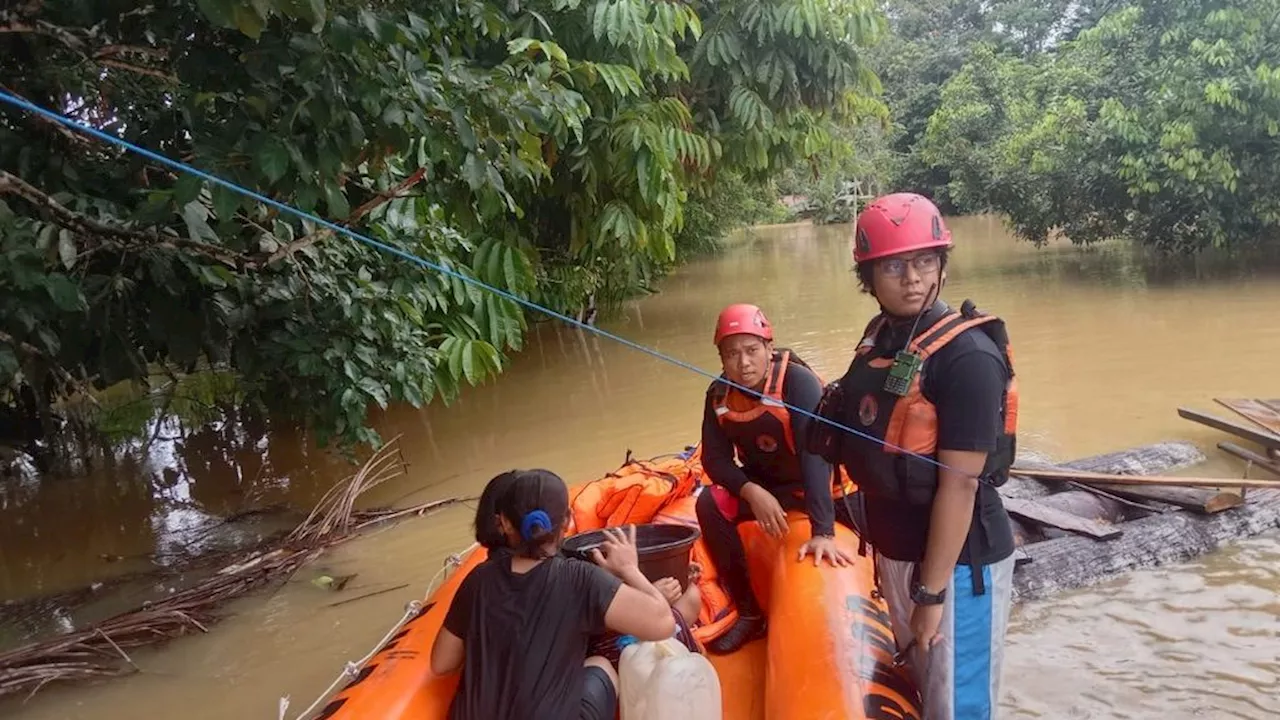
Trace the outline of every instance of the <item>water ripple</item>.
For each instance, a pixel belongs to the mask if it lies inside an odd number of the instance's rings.
[[[1010,717],[1106,718],[1160,717],[1165,718],[1231,717],[1258,720],[1280,716],[1280,558],[1280,537],[1272,535],[1248,540],[1216,554],[1179,566],[1134,573],[1098,586],[1016,609],[1008,641],[1002,705]]]

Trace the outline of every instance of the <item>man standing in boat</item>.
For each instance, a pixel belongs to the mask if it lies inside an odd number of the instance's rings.
[[[728,653],[765,634],[766,622],[750,585],[743,543],[736,529],[739,524],[753,519],[770,536],[781,537],[789,530],[784,508],[803,507],[808,513],[812,538],[802,547],[799,560],[812,553],[816,565],[825,560],[836,566],[852,562],[852,558],[835,544],[834,523],[838,516],[841,523],[853,528],[846,505],[834,503],[833,496],[851,488],[833,486],[832,466],[820,456],[805,451],[803,440],[812,418],[787,411],[789,406],[813,412],[822,394],[821,380],[803,361],[788,350],[773,348],[773,328],[756,305],[734,304],[719,314],[714,338],[721,360],[724,379],[759,394],[750,394],[716,379],[707,390],[701,436],[703,469],[714,484],[702,492],[695,506],[705,545],[719,577],[738,610],[738,620],[721,635],[706,644],[712,653]]]
[[[996,715],[1005,634],[1011,598],[1014,543],[1011,524],[996,488],[1007,480],[1016,446],[1017,392],[1004,322],[976,310],[967,300],[958,312],[939,300],[952,238],[935,204],[918,194],[897,193],[874,199],[856,218],[853,253],[859,282],[879,303],[882,312],[868,325],[847,373],[827,391],[820,413],[858,434],[817,422],[809,449],[844,465],[864,496],[868,542],[873,545],[880,587],[889,607],[893,631],[920,688],[926,720],[982,720]]]

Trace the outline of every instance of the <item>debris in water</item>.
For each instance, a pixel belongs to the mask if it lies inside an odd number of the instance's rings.
[[[311,580],[312,584],[321,589],[337,592],[342,590],[352,578],[356,577],[356,573],[334,577],[327,575],[321,575]]]
[[[327,548],[350,538],[366,528],[400,518],[415,516],[469,499],[451,498],[425,503],[407,509],[355,510],[356,500],[369,489],[405,474],[405,464],[398,450],[398,435],[372,456],[355,474],[334,485],[310,514],[288,537],[270,540],[270,552],[249,552],[217,573],[190,588],[172,594],[86,628],[0,654],[0,697],[21,692],[33,695],[50,682],[82,680],[123,675],[137,670],[129,662],[126,649],[149,645],[195,632],[208,632],[208,625],[220,619],[214,611],[226,602],[268,584],[286,580],[303,565],[320,555]],[[352,576],[330,578],[339,590]]]

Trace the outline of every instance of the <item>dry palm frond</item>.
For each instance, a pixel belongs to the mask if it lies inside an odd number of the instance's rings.
[[[21,692],[33,695],[49,683],[122,675],[137,670],[125,649],[150,645],[197,631],[204,632],[220,618],[213,612],[221,605],[261,587],[290,577],[297,569],[333,545],[374,524],[419,515],[461,501],[460,497],[434,501],[408,508],[365,511],[355,511],[356,501],[365,491],[406,473],[396,438],[381,448],[353,475],[334,485],[305,519],[291,533],[237,559],[196,586],[79,631],[35,643],[0,654],[0,697]]]

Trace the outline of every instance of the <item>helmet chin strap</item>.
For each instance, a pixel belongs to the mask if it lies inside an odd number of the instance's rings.
[[[912,334],[914,337],[915,327],[920,321],[924,314],[928,312],[940,297],[941,290],[945,283],[945,276],[937,282],[932,284],[926,294],[925,300],[919,312],[914,317],[915,326],[913,324]],[[883,314],[887,316],[894,322],[905,322],[914,316],[900,316],[888,310],[881,301],[877,298],[880,309]]]

